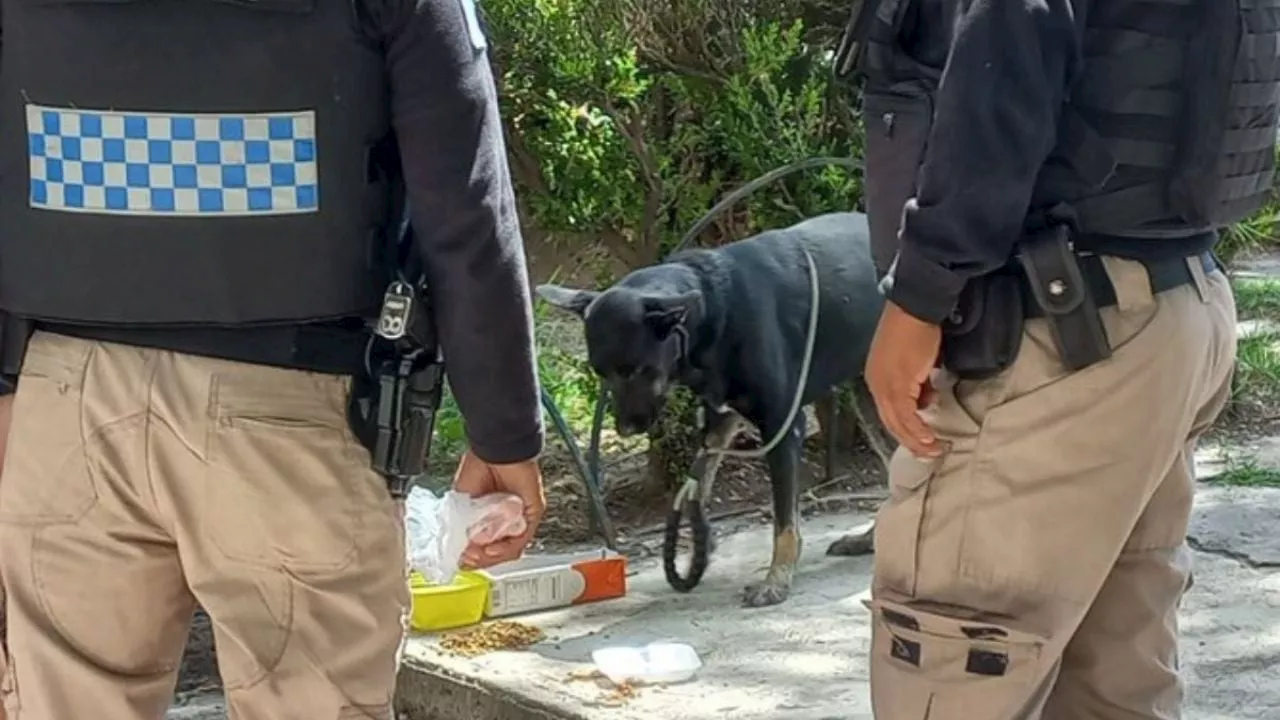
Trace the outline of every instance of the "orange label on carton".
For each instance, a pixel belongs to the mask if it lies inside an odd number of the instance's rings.
[[[584,603],[620,597],[626,595],[626,558],[621,556],[610,557],[576,563],[571,567],[585,579],[583,591],[573,600],[574,604]]]

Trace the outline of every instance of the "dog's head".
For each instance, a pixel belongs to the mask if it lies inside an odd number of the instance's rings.
[[[700,293],[665,294],[624,286],[616,286],[602,292],[568,288],[548,284],[537,287],[538,294],[551,305],[574,314],[583,320],[590,364],[609,392],[619,434],[625,436],[646,432],[654,425],[665,404],[666,398],[688,347],[688,320],[700,301]]]

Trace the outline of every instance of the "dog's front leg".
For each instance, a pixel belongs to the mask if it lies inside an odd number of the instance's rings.
[[[711,453],[699,482],[699,499],[703,509],[706,513],[713,499],[714,485],[724,458],[723,452],[731,447],[739,434],[749,423],[737,412],[723,405],[716,407],[707,404],[703,406],[704,421],[704,447]],[[708,553],[715,551],[716,538],[713,532],[708,539]]]
[[[828,483],[835,482],[835,462],[838,449],[839,432],[838,425],[839,407],[840,403],[836,389],[819,398],[814,404],[818,421],[825,445],[824,474],[824,481]]]
[[[752,584],[745,589],[745,604],[752,607],[762,607],[781,603],[789,596],[796,565],[801,553],[802,541],[798,528],[798,487],[804,431],[804,418],[802,414],[786,436],[767,456],[771,479],[774,519],[774,537],[772,563],[763,582]]]
[[[712,494],[715,480],[724,458],[722,451],[729,449],[741,431],[747,427],[748,423],[740,414],[726,406],[714,407],[707,403],[702,410],[706,418],[704,446],[711,451],[704,476],[701,480],[701,498],[705,507],[712,499]]]

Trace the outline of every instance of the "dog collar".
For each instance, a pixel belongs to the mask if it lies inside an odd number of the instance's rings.
[[[686,327],[682,324],[677,324],[672,329],[672,337],[674,337],[676,346],[675,351],[675,363],[678,367],[688,356],[689,335]]]

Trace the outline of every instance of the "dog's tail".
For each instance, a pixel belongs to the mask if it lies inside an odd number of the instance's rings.
[[[663,546],[663,566],[666,579],[670,586],[678,592],[687,593],[694,589],[700,582],[709,563],[711,526],[702,503],[695,493],[691,493],[689,497],[675,503],[668,515]],[[676,566],[676,553],[682,521],[686,507],[692,534],[692,555],[686,576],[681,576]]]

